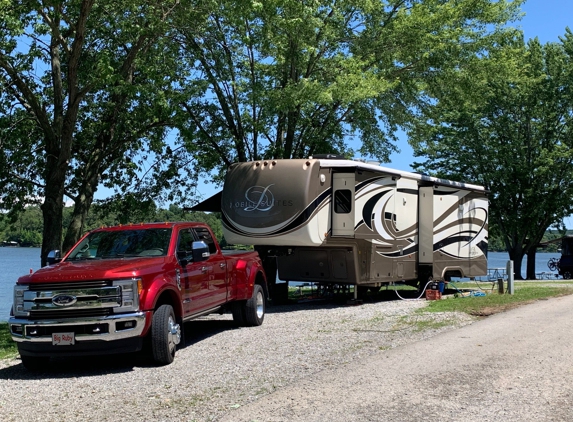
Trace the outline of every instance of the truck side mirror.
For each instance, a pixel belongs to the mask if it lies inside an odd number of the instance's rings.
[[[60,250],[52,250],[48,253],[47,258],[48,265],[53,265],[60,262],[62,258],[61,259],[61,254]]]
[[[210,254],[208,245],[203,241],[196,241],[192,243],[192,249],[193,261],[196,262],[200,262],[205,260],[209,258]]]

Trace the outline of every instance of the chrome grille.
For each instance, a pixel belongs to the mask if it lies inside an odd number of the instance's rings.
[[[109,316],[113,314],[112,308],[75,309],[70,309],[63,310],[39,311],[30,311],[30,319],[37,320],[47,320],[45,319],[56,320],[66,318],[95,318]]]
[[[122,288],[119,286],[108,285],[111,283],[97,282],[66,283],[34,285],[23,294],[23,311],[33,313],[36,317],[43,318],[52,318],[52,315],[57,315],[61,317],[74,317],[78,311],[85,311],[106,309],[110,310],[122,306]],[[69,299],[70,303],[57,301],[61,298]]]

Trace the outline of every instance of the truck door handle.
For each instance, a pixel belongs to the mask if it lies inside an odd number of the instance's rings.
[[[220,268],[224,268],[227,266],[225,265],[227,264],[223,263],[218,264],[220,265]]]
[[[201,268],[201,272],[203,273],[207,273],[208,269],[208,267],[205,267],[205,266]]]

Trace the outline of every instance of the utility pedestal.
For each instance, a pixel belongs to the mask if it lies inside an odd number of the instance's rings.
[[[508,276],[507,292],[512,295],[514,294],[514,264],[512,260],[508,260],[506,267],[506,272]]]

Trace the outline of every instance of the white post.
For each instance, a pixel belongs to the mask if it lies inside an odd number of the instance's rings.
[[[506,272],[508,276],[508,279],[507,292],[512,295],[514,294],[514,264],[512,260],[507,261]]]

